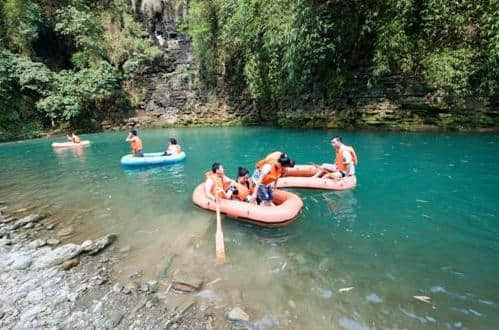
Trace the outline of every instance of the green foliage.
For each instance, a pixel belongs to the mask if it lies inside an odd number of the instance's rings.
[[[5,37],[7,40],[8,47],[14,51],[29,55],[31,52],[31,43],[38,38],[38,34],[39,28],[42,23],[42,19],[40,7],[37,4],[30,1],[22,0],[5,0],[1,5],[1,17],[4,21]]]
[[[46,97],[39,100],[36,105],[38,109],[51,118],[56,119],[60,118],[66,121],[74,120],[83,114],[86,114],[93,109],[98,108],[100,104],[104,103],[118,93],[119,84],[112,67],[108,62],[102,62],[94,69],[84,69],[77,72],[67,71],[62,71],[57,74],[51,88]]]
[[[201,77],[208,85],[215,86],[221,81],[215,78],[225,74],[225,83],[240,83],[226,74],[242,77],[245,86],[255,100],[277,104],[289,99],[298,99],[303,95],[310,94],[321,97],[330,97],[338,94],[356,72],[368,72],[372,81],[388,75],[403,75],[409,78],[423,80],[429,84],[450,94],[484,93],[489,96],[497,95],[499,71],[498,67],[499,15],[497,0],[478,2],[467,0],[440,1],[436,0],[415,1],[411,0],[338,1],[284,0],[267,1],[261,0],[195,0],[192,5],[188,29],[193,39],[194,48],[201,63]]]
[[[73,62],[76,66],[96,64],[105,53],[102,42],[102,27],[99,23],[98,18],[88,7],[77,8],[72,6],[70,6],[57,10],[56,17],[55,31],[68,38],[73,41],[77,49],[85,52],[85,54],[81,54],[77,57],[73,58]]]
[[[470,94],[470,78],[476,69],[472,60],[473,58],[473,53],[468,49],[463,49],[455,50],[445,49],[437,53],[433,53],[422,61],[422,65],[424,68],[424,76],[429,81],[437,88],[447,91],[451,91],[457,95],[461,95]]]

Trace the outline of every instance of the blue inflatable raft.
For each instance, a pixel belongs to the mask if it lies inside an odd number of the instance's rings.
[[[136,157],[130,154],[126,155],[121,158],[121,165],[125,167],[146,166],[159,165],[170,164],[179,162],[183,161],[186,157],[185,151],[180,153],[180,154],[168,156],[163,156],[162,152],[157,153],[144,153],[144,157]]]

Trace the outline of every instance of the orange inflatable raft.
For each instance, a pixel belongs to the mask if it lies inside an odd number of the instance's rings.
[[[276,189],[273,191],[275,207],[265,206],[244,202],[237,200],[228,200],[224,199],[220,200],[220,212],[227,215],[229,217],[248,222],[261,226],[268,227],[276,227],[288,225],[294,221],[298,216],[303,206],[302,200],[296,195],[292,193]],[[215,202],[207,198],[204,191],[204,182],[194,189],[192,198],[194,203],[201,208],[216,212],[216,206]]]
[[[294,167],[286,169],[286,176],[281,178],[277,182],[277,188],[309,188],[314,189],[337,190],[345,190],[354,188],[356,185],[356,176],[351,176],[336,180],[324,178],[313,178],[313,176],[318,170],[317,166],[311,165],[298,165]]]

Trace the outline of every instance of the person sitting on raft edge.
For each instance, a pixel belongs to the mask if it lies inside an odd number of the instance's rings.
[[[126,139],[126,141],[130,143],[131,149],[133,156],[138,157],[144,157],[142,150],[143,149],[141,140],[138,136],[137,129],[136,131],[135,129],[131,131]]]
[[[329,164],[325,163],[320,166],[318,171],[313,177],[320,177],[331,178],[335,180],[339,180],[347,176],[351,176],[355,175],[355,167],[358,163],[357,156],[353,148],[342,143],[342,139],[340,136],[336,136],[331,139],[331,145],[335,151],[335,164]]]
[[[71,141],[76,144],[80,143],[81,142],[79,136],[77,136],[77,135],[73,133],[75,132],[71,132],[67,135],[67,139]]]
[[[179,154],[182,152],[182,148],[181,147],[178,143],[176,139],[177,138],[170,138],[170,143],[167,149],[163,154],[163,156],[167,156]]]
[[[226,176],[222,164],[215,162],[217,163],[213,163],[211,171],[206,172],[205,175],[206,180],[204,186],[206,195],[209,199],[214,201],[218,199],[230,199],[234,193],[234,189],[230,189],[231,185],[233,188],[235,185],[235,181]]]
[[[251,179],[254,181],[254,190],[250,199],[251,201],[260,200],[265,206],[273,206],[273,196],[272,191],[274,186],[279,178],[285,175],[285,167],[294,167],[295,163],[286,153],[277,151],[270,154],[260,161],[255,166],[255,170]]]
[[[241,167],[238,167],[238,175],[236,179],[236,189],[233,193],[232,197],[244,202],[249,202],[252,194],[254,190],[254,184],[250,177],[249,171],[245,168]]]

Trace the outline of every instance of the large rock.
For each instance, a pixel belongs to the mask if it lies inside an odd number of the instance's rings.
[[[111,244],[117,239],[117,235],[115,234],[109,234],[96,240],[91,246],[87,248],[89,252],[87,252],[91,255],[94,255],[100,252],[105,248]]]
[[[60,264],[79,255],[82,251],[81,246],[74,244],[71,243],[64,245],[55,249],[40,257],[35,261],[34,266],[37,269],[45,268],[55,266]]]
[[[228,319],[232,321],[249,321],[249,315],[243,311],[240,307],[235,307],[230,311],[228,315]]]

